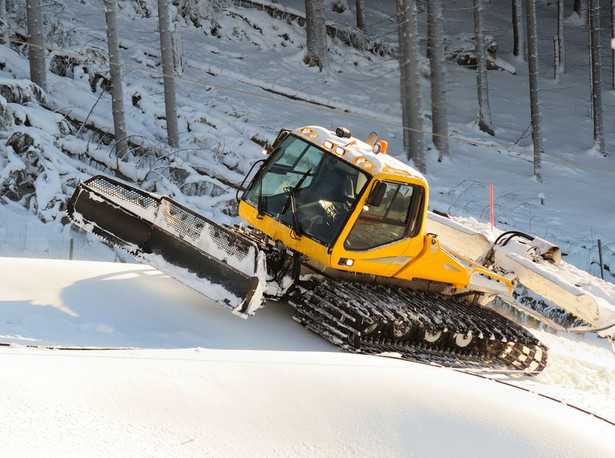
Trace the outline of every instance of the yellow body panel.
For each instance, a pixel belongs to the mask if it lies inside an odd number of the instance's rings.
[[[469,285],[472,276],[476,271],[504,282],[510,288],[510,282],[477,265],[450,254],[442,248],[436,236],[432,234],[421,234],[413,238],[408,238],[380,247],[364,251],[349,251],[343,248],[343,243],[358,216],[359,210],[352,215],[337,242],[329,252],[328,248],[306,236],[297,237],[291,228],[266,215],[259,216],[257,210],[242,200],[238,211],[243,220],[275,239],[280,241],[289,248],[305,255],[328,267],[339,270],[407,280],[421,279],[448,284],[457,289],[463,289]],[[353,266],[340,265],[340,259],[353,259]]]
[[[470,285],[473,275],[478,273],[503,283],[507,289],[512,290],[510,282],[467,259],[452,254],[442,248],[436,234],[425,234],[425,220],[427,216],[428,188],[427,182],[421,174],[400,161],[382,154],[369,153],[369,146],[357,139],[352,138],[344,143],[345,152],[339,159],[358,165],[357,158],[367,158],[367,166],[363,167],[372,177],[369,185],[355,206],[353,212],[348,218],[333,246],[327,247],[305,235],[298,236],[292,228],[265,214],[259,215],[257,209],[243,200],[240,202],[239,213],[242,219],[284,245],[332,269],[406,280],[420,279],[447,284],[458,290],[466,288]],[[421,186],[425,191],[421,202],[422,208],[419,213],[418,230],[414,231],[414,236],[363,251],[352,251],[345,248],[344,243],[360,215],[369,195],[378,180]],[[322,128],[310,126],[309,128],[296,129],[293,133],[322,149],[325,140],[334,145],[330,150],[342,142],[333,133]],[[347,265],[344,260],[352,260],[352,265]]]
[[[325,265],[330,265],[330,256],[327,252],[327,248],[308,237],[303,236],[298,239],[291,228],[266,215],[259,216],[256,208],[252,207],[244,201],[240,201],[239,212],[241,218],[248,223],[274,239],[280,241],[289,248],[305,255]]]

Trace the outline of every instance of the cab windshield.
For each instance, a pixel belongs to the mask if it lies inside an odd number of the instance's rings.
[[[349,251],[364,251],[388,244],[409,237],[413,237],[417,235],[420,228],[421,211],[423,207],[424,189],[419,185],[386,181],[379,182],[381,189],[382,195],[377,204],[370,203],[371,194],[344,243],[344,248]],[[377,191],[375,186],[372,194]]]
[[[253,181],[244,195],[243,199],[258,209],[261,214],[266,214],[292,228],[297,235],[305,235],[327,246],[331,246],[364,190],[370,177],[367,173],[336,156],[291,134],[279,146]]]

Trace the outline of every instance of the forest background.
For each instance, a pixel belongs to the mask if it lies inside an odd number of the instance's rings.
[[[356,2],[348,1],[206,1],[46,2],[30,0],[23,2],[2,2],[2,125],[0,155],[1,234],[8,251],[28,252],[34,239],[45,239],[31,251],[50,252],[53,239],[91,242],[69,227],[64,216],[65,203],[78,181],[101,172],[133,182],[146,189],[170,195],[217,220],[236,221],[234,194],[264,145],[271,142],[279,128],[306,124],[345,125],[361,137],[376,129],[391,144],[390,153],[411,162],[426,174],[432,186],[432,208],[485,222],[488,217],[488,187],[495,183],[496,228],[528,231],[562,245],[571,262],[609,280],[614,250],[613,185],[613,103],[612,2],[601,6],[598,1],[501,0]]]

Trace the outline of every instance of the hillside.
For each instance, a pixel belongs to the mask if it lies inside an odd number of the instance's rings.
[[[122,2],[118,4],[128,129],[133,150],[125,157],[117,157],[109,134],[112,125],[109,94],[103,90],[108,73],[104,61],[106,50],[103,9],[99,4],[70,1],[58,3],[49,19],[54,33],[49,35],[50,47],[47,104],[51,110],[41,109],[38,95],[27,85],[28,66],[21,46],[1,47],[1,80],[13,101],[2,102],[6,115],[0,152],[3,207],[0,237],[13,247],[28,233],[36,247],[38,225],[30,214],[45,222],[45,239],[59,241],[82,237],[61,224],[64,205],[78,180],[102,172],[138,182],[144,188],[171,195],[209,217],[223,221],[234,219],[234,191],[260,153],[261,144],[272,140],[280,128],[309,124],[344,125],[363,138],[373,129],[390,142],[389,153],[402,158],[397,62],[394,57],[356,50],[337,39],[329,39],[330,66],[323,72],[302,65],[304,29],[292,19],[271,17],[266,11],[240,6],[206,7],[209,19],[174,16],[180,24],[185,71],[177,81],[181,146],[176,152],[165,145],[164,109],[154,2]],[[494,183],[496,227],[532,233],[561,244],[570,262],[599,276],[597,242],[601,238],[607,269],[613,258],[613,203],[605,197],[612,194],[613,159],[593,155],[587,92],[576,88],[587,88],[585,35],[573,19],[567,21],[567,73],[556,82],[550,76],[550,35],[552,11],[541,15],[541,101],[545,139],[544,184],[535,183],[532,174],[526,66],[511,55],[508,1],[494,1],[486,14],[489,31],[499,45],[498,57],[516,69],[516,73],[489,71],[490,94],[496,137],[485,136],[476,129],[475,72],[449,62],[447,67],[452,159],[438,164],[434,150],[428,152],[428,178],[431,184],[431,208],[488,222],[488,186]],[[394,49],[396,36],[392,7],[369,6],[370,35]],[[472,32],[472,16],[460,1],[446,7],[446,32],[449,37]],[[332,24],[353,24],[352,10],[341,13],[328,12]],[[300,15],[301,1],[287,1],[268,5]],[[612,92],[604,90],[606,125],[613,124]],[[424,80],[425,130],[429,131],[428,80]],[[23,33],[23,17],[17,16],[16,31]],[[29,209],[29,213],[14,213],[16,205]],[[606,139],[610,148],[614,138],[609,134]],[[555,7],[540,3],[541,10]]]

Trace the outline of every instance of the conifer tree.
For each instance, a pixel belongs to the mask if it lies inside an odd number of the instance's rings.
[[[446,95],[446,75],[443,44],[444,40],[442,9],[442,0],[429,0],[427,5],[428,17],[428,37],[427,41],[429,53],[431,92],[432,124],[432,141],[439,153],[439,160],[450,155],[448,137],[448,121]]]
[[[107,37],[108,43],[111,86],[112,106],[112,112],[114,127],[114,136],[116,143],[116,154],[121,157],[126,153],[127,147],[127,137],[123,97],[121,67],[119,56],[119,40],[116,17],[115,0],[105,0],[105,12]]]
[[[305,0],[306,24],[306,51],[303,61],[309,66],[317,66],[321,71],[326,65],[327,55],[326,34],[325,11],[324,0]]]
[[[172,36],[167,0],[158,0],[159,26],[161,56],[163,73],[164,91],[165,106],[167,130],[167,140],[169,145],[173,147],[178,147],[179,143],[175,80],[175,68],[174,64]]]
[[[478,113],[477,122],[480,130],[492,136],[494,135],[488,92],[487,63],[487,52],[485,40],[484,23],[484,0],[474,0],[474,15],[475,37],[475,50],[477,62],[477,82],[478,104]]]
[[[397,0],[397,16],[399,41],[400,77],[404,149],[409,160],[413,161],[416,167],[422,172],[426,172],[426,166],[423,139],[423,123],[420,90],[420,84],[418,43],[417,10],[415,0]]]
[[[46,71],[44,29],[42,9],[42,4],[41,0],[26,0],[26,8],[29,51],[30,79],[45,91],[47,91],[47,80]]]

